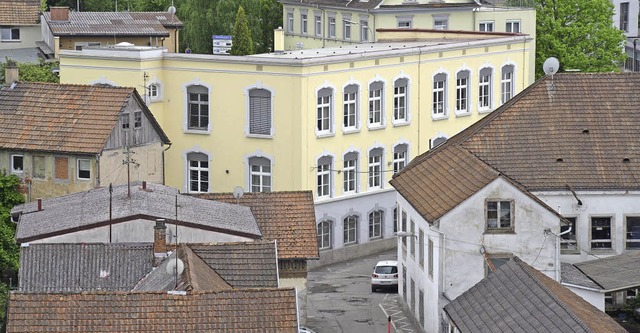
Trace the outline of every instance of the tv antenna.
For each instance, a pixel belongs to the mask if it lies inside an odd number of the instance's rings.
[[[243,197],[244,192],[243,188],[241,186],[237,186],[234,188],[233,195],[233,196],[236,200],[236,204],[239,204],[239,199]]]

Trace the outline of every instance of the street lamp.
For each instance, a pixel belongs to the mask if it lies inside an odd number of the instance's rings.
[[[636,38],[634,39],[633,40],[633,63],[632,68],[633,72],[635,72],[637,71],[637,67],[636,63],[637,59],[636,52],[637,54],[636,44],[639,39],[640,38]]]

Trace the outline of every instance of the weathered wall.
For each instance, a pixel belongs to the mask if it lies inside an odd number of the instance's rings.
[[[130,150],[133,153],[130,158],[136,162],[129,165],[130,177],[131,181],[146,181],[154,183],[163,184],[163,153],[166,148],[161,143],[157,142],[146,145],[131,147]],[[127,183],[127,165],[122,163],[126,158],[125,150],[121,148],[118,149],[104,150],[100,158],[100,186],[107,186],[111,183],[115,185]]]

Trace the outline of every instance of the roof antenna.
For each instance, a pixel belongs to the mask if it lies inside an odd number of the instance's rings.
[[[556,74],[559,69],[560,64],[557,58],[553,57],[549,57],[544,61],[543,66],[543,70],[546,75],[551,77],[551,90],[555,90],[555,88],[553,80],[553,75]]]
[[[236,204],[239,204],[239,199],[243,196],[244,192],[243,188],[241,186],[237,186],[234,188],[233,195],[233,196],[236,200]]]

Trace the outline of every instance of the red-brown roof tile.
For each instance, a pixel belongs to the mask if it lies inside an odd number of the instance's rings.
[[[31,25],[38,24],[40,20],[39,18],[40,10],[40,0],[2,0],[0,3],[0,25]]]

